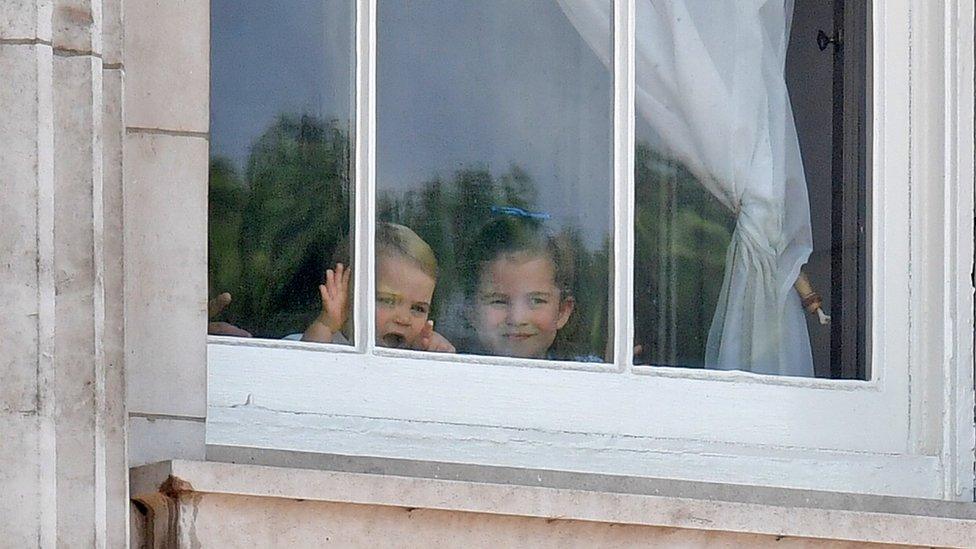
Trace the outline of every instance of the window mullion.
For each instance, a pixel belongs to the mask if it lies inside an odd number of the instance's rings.
[[[633,363],[634,320],[633,301],[634,213],[635,75],[635,0],[615,0],[613,10],[613,58],[614,102],[613,111],[614,155],[614,245],[611,299],[613,317],[614,362],[621,371],[629,372]]]
[[[355,117],[356,121],[355,144],[355,176],[354,181],[355,211],[354,228],[355,269],[354,273],[355,293],[353,322],[356,348],[363,352],[371,351],[375,341],[374,326],[375,300],[371,297],[375,294],[374,269],[375,172],[375,88],[376,0],[357,0],[356,32]]]

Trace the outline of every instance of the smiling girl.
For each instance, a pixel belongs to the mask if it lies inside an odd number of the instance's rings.
[[[483,228],[473,248],[472,260],[476,278],[471,297],[470,318],[481,353],[522,358],[555,358],[551,350],[558,331],[564,327],[574,311],[575,301],[572,295],[572,259],[566,247],[554,236],[545,231],[541,220],[517,212],[513,215],[504,210]]]

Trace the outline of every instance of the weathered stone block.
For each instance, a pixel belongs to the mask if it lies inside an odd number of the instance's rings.
[[[126,123],[128,127],[150,128],[207,133],[209,126],[209,2],[205,0],[181,0],[153,1],[145,0],[126,3],[125,63],[127,72],[126,89]]]
[[[53,0],[4,0],[0,5],[0,38],[10,40],[35,40],[50,41],[51,37],[51,13]]]
[[[90,52],[100,54],[102,47],[101,13],[102,9],[102,0],[55,0],[54,5],[52,23],[52,42],[56,48],[68,50],[72,52],[85,53]]]
[[[103,181],[102,187],[103,235],[103,259],[105,323],[105,354],[111,373],[117,370],[121,373],[123,347],[123,234],[123,154],[124,124],[122,116],[123,71],[116,69],[103,71],[102,148]]]
[[[129,421],[129,432],[131,439],[138,443],[132,445],[129,457],[129,466],[133,467],[171,459],[186,459],[201,460],[205,458],[205,422],[198,420],[184,420],[165,418],[132,417]]]
[[[48,161],[52,155],[50,101],[51,53],[49,47],[32,45],[0,45],[0,70],[4,83],[0,88],[0,101],[4,114],[0,118],[0,134],[4,142],[0,150],[0,181],[5,182],[0,207],[0,299],[4,312],[0,320],[0,411],[38,411],[38,370],[44,329],[42,325],[45,302],[49,308],[53,298],[43,284],[45,260],[42,255],[52,238],[50,228],[39,222],[51,200],[51,175]]]
[[[57,129],[54,142],[55,221],[54,225],[55,311],[56,436],[59,498],[57,512],[59,542],[95,546],[99,524],[95,503],[105,496],[96,489],[93,475],[104,451],[104,441],[99,438],[100,392],[104,385],[104,362],[101,336],[104,325],[102,302],[101,253],[102,222],[101,215],[102,164],[101,149],[102,107],[102,73],[100,60],[90,56],[56,56],[54,60],[54,110]]]
[[[125,138],[125,216],[125,323],[128,406],[132,412],[204,417],[206,413],[207,190],[208,186],[208,141],[199,137],[136,133],[130,131]]]
[[[102,27],[101,31],[102,41],[102,56],[104,64],[112,66],[120,65],[123,61],[123,50],[124,28],[123,4],[122,0],[102,0]]]
[[[102,203],[103,225],[104,327],[103,333],[105,400],[104,404],[106,489],[107,493],[106,547],[125,547],[126,541],[128,502],[127,485],[126,427],[124,357],[123,217],[123,176],[122,172],[124,128],[122,109],[123,71],[119,69],[103,70],[102,152],[103,168]]]
[[[0,447],[0,491],[0,516],[4,525],[2,545],[6,547],[53,547],[55,537],[54,516],[56,486],[54,472],[53,424],[51,420],[34,414],[0,413],[0,432],[3,438]]]

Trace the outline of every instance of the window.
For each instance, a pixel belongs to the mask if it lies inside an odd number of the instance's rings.
[[[612,158],[612,74],[573,28],[556,2],[430,0],[422,2],[379,2],[377,6],[376,177],[377,220],[409,226],[430,244],[439,265],[433,314],[439,330],[462,353],[602,362],[606,355],[613,186]],[[383,269],[390,259],[377,247],[377,284],[384,286]],[[601,22],[604,49],[610,46],[610,20]],[[389,334],[390,326],[379,322],[376,329]],[[378,301],[377,315],[385,313]],[[609,10],[610,0],[599,2]]]
[[[212,6],[211,142],[209,232],[209,275],[212,300],[210,333],[275,338],[302,333],[318,314],[320,297],[316,287],[324,280],[325,270],[337,261],[349,265],[351,152],[352,146],[354,52],[352,45],[354,7],[348,2],[301,1],[278,5],[262,1],[213,1]]]
[[[733,3],[636,3],[636,41],[635,288],[635,319],[637,363],[745,370],[771,374],[864,379],[864,286],[867,126],[866,118],[867,2],[769,3],[759,12]],[[583,29],[589,23],[584,14],[573,19]]]
[[[334,213],[350,202],[351,221],[342,214],[317,257],[304,282],[281,294],[307,307],[279,326],[254,331],[265,339],[211,337],[208,444],[459,461],[932,497],[956,497],[972,458],[942,453],[949,403],[926,397],[946,388],[949,374],[922,362],[932,350],[918,344],[917,302],[933,287],[920,284],[945,257],[943,248],[920,247],[918,237],[945,234],[909,215],[929,193],[908,176],[927,163],[913,152],[911,102],[911,43],[909,2],[871,3],[871,13],[839,0],[826,13],[774,2],[751,14],[742,3],[570,0],[546,2],[309,2],[302,23],[328,31],[302,63],[355,49],[342,66],[356,68],[334,103],[311,102],[334,109],[354,95],[350,127],[336,126],[331,148],[345,150],[352,166],[310,169],[349,182]],[[477,335],[513,320],[490,322],[484,318],[516,302],[502,275],[523,285],[540,271],[561,305],[566,294],[573,298],[574,336],[559,341],[560,325],[541,351],[494,344]],[[525,271],[479,256],[475,226],[509,221],[544,225],[568,246],[587,283],[560,284],[558,253],[544,254],[545,266]],[[351,288],[346,347],[270,338],[298,332],[320,309],[316,285],[350,234]],[[750,83],[731,98],[715,97],[713,88],[650,86],[648,72],[674,60],[674,44],[690,37],[726,37],[698,47],[710,48],[712,67],[695,58],[684,78],[714,68],[718,79]],[[438,330],[460,353],[406,344],[420,336],[384,330],[382,307],[399,307],[418,318],[436,317]],[[432,250],[439,269],[385,260],[386,232],[406,227]],[[741,262],[746,229],[765,234],[787,260],[756,290],[751,270],[767,259]],[[825,24],[825,53],[816,70],[832,75],[826,104],[796,63],[816,45],[819,24]],[[811,292],[796,283],[803,263],[823,309],[838,317],[835,325],[808,336],[824,317],[799,309]],[[218,121],[219,26],[241,15],[214,2],[214,127]],[[410,277],[413,266],[431,279],[424,296],[410,296],[389,287]],[[724,345],[751,336],[752,350],[733,349],[731,362],[708,350],[717,325]],[[699,118],[691,128],[659,125],[678,108]],[[727,318],[747,310],[761,321],[731,329]],[[764,190],[779,197],[756,214],[746,198],[762,198]],[[793,307],[789,322],[769,322],[763,315]],[[775,368],[742,357],[762,357],[772,340]],[[721,151],[702,155],[702,139],[717,136]],[[760,180],[719,177],[723,173],[763,172]],[[781,357],[797,352],[798,341],[808,364]],[[845,51],[839,56],[830,37],[843,35]],[[301,215],[283,215],[302,232]]]

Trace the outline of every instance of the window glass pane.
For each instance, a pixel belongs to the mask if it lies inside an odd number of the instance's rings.
[[[608,350],[609,253],[612,204],[612,74],[606,63],[590,48],[568,19],[567,5],[583,6],[581,2],[502,0],[430,0],[406,2],[382,0],[378,1],[377,120],[377,341],[380,345],[494,355],[569,360],[602,361]],[[437,320],[435,342],[425,341],[422,333],[426,320]],[[604,44],[610,47],[610,20],[600,27]],[[611,0],[594,3],[609,12]]]
[[[818,2],[765,2],[761,6],[732,0],[672,2],[636,0],[636,180],[635,321],[638,364],[734,369],[781,375],[865,378],[864,346],[866,147],[865,118],[867,2]],[[846,37],[843,50],[831,40],[839,34]],[[582,16],[576,23],[581,29],[590,23]]]
[[[319,284],[324,281],[325,271],[338,262],[349,265],[351,140],[354,4],[347,0],[296,0],[282,3],[259,0],[213,0],[211,4],[211,132],[209,258],[209,284],[212,303],[210,333],[276,338],[300,338],[307,327],[322,326],[313,321],[340,322],[346,308],[333,308],[335,314],[323,314]],[[224,292],[233,297],[229,304],[219,302]],[[330,334],[327,340],[341,342],[343,336]]]

